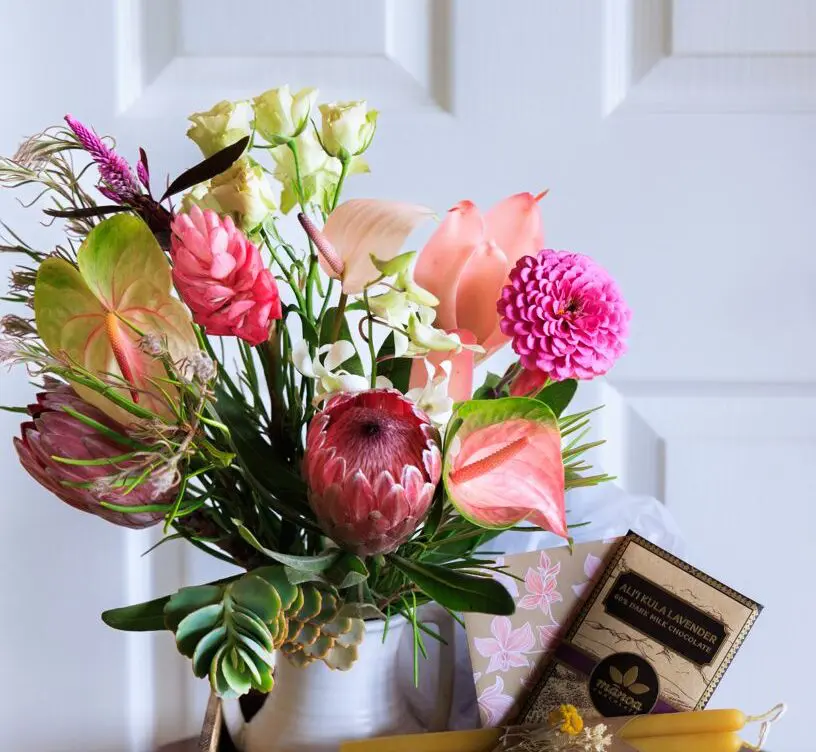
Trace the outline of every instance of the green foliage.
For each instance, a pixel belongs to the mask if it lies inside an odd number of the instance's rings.
[[[515,603],[505,588],[498,582],[492,578],[460,571],[438,565],[411,561],[399,556],[393,555],[388,558],[409,580],[413,582],[429,597],[452,611],[484,613],[502,615],[512,615],[515,610]]]
[[[577,390],[578,385],[576,379],[568,379],[566,380],[549,384],[543,388],[535,395],[535,399],[547,405],[557,417],[561,417],[560,416],[572,400]]]
[[[387,377],[397,389],[404,393],[408,391],[411,368],[414,361],[410,358],[393,358],[395,352],[394,333],[390,332],[386,337],[377,355],[378,366],[377,371],[379,375]]]

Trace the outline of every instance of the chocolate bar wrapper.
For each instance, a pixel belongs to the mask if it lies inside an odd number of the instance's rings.
[[[530,691],[515,722],[520,723],[543,723],[549,710],[563,703],[575,705],[590,718],[703,709],[762,609],[759,604],[631,532],[622,540],[588,599],[575,618],[535,686]]]

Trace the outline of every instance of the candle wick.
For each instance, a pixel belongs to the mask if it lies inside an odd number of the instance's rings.
[[[747,744],[745,746],[754,752],[761,752],[766,742],[770,732],[771,726],[783,716],[787,709],[786,703],[780,703],[766,713],[758,716],[747,716],[747,722],[761,722],[759,738],[757,745]]]

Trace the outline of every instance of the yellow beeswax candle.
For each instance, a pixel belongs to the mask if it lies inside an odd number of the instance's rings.
[[[624,726],[618,734],[620,739],[632,739],[644,737],[651,737],[740,731],[745,725],[748,719],[740,710],[717,709],[698,711],[644,715],[635,717]]]
[[[740,752],[743,746],[743,742],[735,732],[718,732],[710,733],[647,737],[626,740],[626,743],[639,752]]]
[[[502,733],[501,729],[483,729],[471,731],[448,732],[401,736],[346,742],[341,745],[339,752],[492,752],[498,744]]]

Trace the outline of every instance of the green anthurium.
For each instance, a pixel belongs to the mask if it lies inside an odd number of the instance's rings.
[[[114,387],[122,396],[160,416],[167,417],[173,413],[161,392],[150,380],[167,376],[163,364],[138,348],[139,332],[159,335],[166,343],[171,360],[178,361],[198,349],[187,307],[171,296],[172,284],[170,264],[151,231],[141,219],[129,214],[119,214],[104,220],[91,231],[79,249],[76,266],[61,258],[49,258],[41,264],[35,285],[34,304],[38,332],[52,354],[68,359],[100,377],[110,374],[120,377],[130,386]],[[131,423],[134,417],[101,394],[83,386],[74,385],[82,397],[122,423]],[[172,399],[174,390],[162,384]]]

